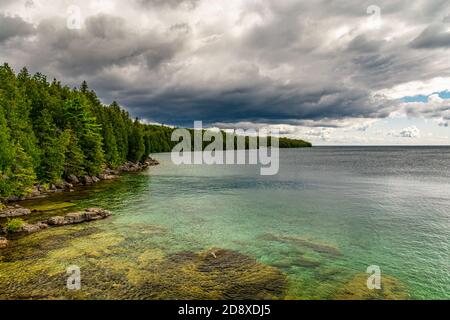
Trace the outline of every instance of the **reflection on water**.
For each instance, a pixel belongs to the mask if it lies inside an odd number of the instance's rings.
[[[206,299],[234,298],[281,299],[343,299],[448,298],[450,282],[449,260],[450,148],[314,148],[310,150],[282,150],[279,175],[259,177],[259,168],[246,166],[174,166],[167,154],[156,155],[161,165],[141,174],[128,175],[117,181],[107,181],[75,192],[22,203],[34,210],[30,221],[40,221],[50,216],[95,206],[112,210],[113,218],[90,223],[50,229],[12,241],[10,247],[0,251],[0,298],[69,299]],[[77,264],[81,269],[82,287],[81,291],[67,291],[66,286],[66,267]],[[382,271],[382,290],[367,290],[368,265],[379,265]]]

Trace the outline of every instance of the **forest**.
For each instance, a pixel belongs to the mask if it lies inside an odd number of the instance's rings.
[[[17,75],[7,63],[0,67],[0,200],[12,195],[19,196],[27,194],[35,183],[47,183],[59,181],[71,175],[80,176],[85,175],[96,176],[106,167],[115,168],[128,161],[137,162],[145,160],[151,153],[170,152],[178,142],[171,141],[171,135],[174,128],[161,125],[149,125],[131,117],[129,113],[116,102],[105,106],[94,91],[90,89],[85,81],[77,88],[70,88],[55,79],[50,82],[45,75],[38,73],[31,75],[25,67]],[[280,141],[280,148],[311,147],[308,142],[283,138]]]

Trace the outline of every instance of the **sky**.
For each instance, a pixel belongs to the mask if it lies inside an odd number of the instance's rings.
[[[344,0],[134,0],[127,1],[109,0],[0,0],[0,61],[9,63],[16,71],[25,66],[32,72],[41,72],[72,87],[77,86],[84,80],[96,91],[103,103],[108,104],[115,100],[134,116],[147,122],[192,127],[194,120],[200,120],[209,128],[277,128],[285,136],[305,139],[317,145],[450,145],[450,0],[374,0],[366,1]]]

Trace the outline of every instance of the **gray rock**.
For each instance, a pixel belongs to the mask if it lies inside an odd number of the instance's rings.
[[[51,226],[61,226],[66,225],[75,224],[103,219],[109,217],[111,214],[111,212],[107,210],[99,208],[91,208],[86,210],[83,212],[75,212],[69,213],[65,216],[57,216],[49,218],[46,223]]]
[[[66,180],[73,185],[76,185],[80,183],[79,179],[74,175],[69,175]]]
[[[85,175],[87,176],[83,176],[81,179],[81,181],[84,183],[82,184],[88,185],[93,184],[93,182],[92,177]]]
[[[54,226],[65,225],[65,218],[61,216],[55,216],[53,217],[52,217],[47,220],[47,224],[50,226]]]
[[[95,184],[96,183],[100,181],[100,179],[94,176],[93,175],[92,180]]]
[[[17,205],[13,205],[15,206],[9,206],[2,210],[0,210],[0,218],[16,217],[28,215],[32,212],[29,209],[21,207]]]
[[[40,231],[40,230],[48,228],[48,225],[40,222],[36,224],[24,224],[20,230],[17,231],[20,233],[32,233]]]

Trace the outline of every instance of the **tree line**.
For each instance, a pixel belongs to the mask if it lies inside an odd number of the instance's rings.
[[[47,183],[60,181],[71,175],[80,176],[85,175],[96,176],[106,167],[116,168],[128,161],[136,162],[143,161],[150,153],[169,152],[178,142],[171,141],[172,128],[160,125],[148,125],[130,117],[129,113],[114,102],[110,105],[104,105],[93,90],[89,89],[87,83],[83,82],[80,87],[72,89],[56,80],[49,82],[46,76],[40,73],[31,75],[25,67],[17,75],[7,63],[0,67],[0,199],[13,195],[20,196],[27,194],[35,183]],[[279,147],[299,147],[310,146],[307,142],[282,138]]]

